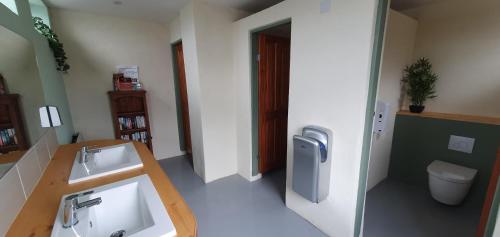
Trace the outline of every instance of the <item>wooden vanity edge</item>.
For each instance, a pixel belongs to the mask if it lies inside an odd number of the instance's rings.
[[[143,167],[141,168],[119,173],[75,184],[67,184],[67,182],[76,153],[83,145],[87,145],[100,147],[126,143],[126,141],[116,140],[97,140],[73,144],[63,145],[58,148],[54,156],[48,165],[44,173],[30,195],[8,231],[6,236],[11,236],[15,237],[24,236],[50,236],[57,213],[60,201],[63,195],[81,191],[112,183],[144,174],[148,175],[152,181],[177,231],[177,236],[197,236],[197,223],[194,215],[189,207],[151,153],[144,143],[134,142],[134,145],[143,162]]]

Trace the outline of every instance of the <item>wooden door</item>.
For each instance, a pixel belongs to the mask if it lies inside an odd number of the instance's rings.
[[[259,34],[259,44],[258,99],[259,113],[258,117],[259,123],[259,172],[264,173],[273,169],[284,167],[286,164],[287,142],[287,129],[289,82],[290,48],[290,39],[262,34]]]
[[[175,47],[178,71],[179,88],[179,92],[181,104],[181,110],[183,127],[184,137],[184,141],[186,148],[186,152],[190,154],[192,153],[191,142],[191,137],[189,119],[189,113],[188,100],[187,87],[185,71],[182,43],[181,41],[180,43],[176,44]]]
[[[500,176],[500,147],[497,152],[497,158],[493,167],[487,191],[485,200],[483,205],[482,212],[479,225],[476,233],[476,237],[484,237],[486,232],[486,227],[487,227],[495,195],[496,190]]]

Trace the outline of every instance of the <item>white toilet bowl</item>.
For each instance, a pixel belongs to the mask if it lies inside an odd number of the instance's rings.
[[[467,194],[477,173],[477,170],[453,164],[437,160],[435,160],[426,168],[429,175],[429,186],[432,197],[439,202],[449,205],[458,205],[463,201]]]

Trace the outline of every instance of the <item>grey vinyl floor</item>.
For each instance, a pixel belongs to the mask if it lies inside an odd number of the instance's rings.
[[[364,220],[364,237],[474,237],[479,220],[481,208],[465,205],[454,207],[441,204],[432,199],[428,190],[423,189],[396,181],[386,179],[367,193]]]
[[[194,172],[192,166],[186,157],[177,157],[159,161],[161,166],[184,198],[194,213],[197,219],[199,237],[226,237],[267,236],[271,237],[286,236],[292,237],[297,236],[326,236],[314,226],[286,207],[284,202],[285,170],[272,171],[259,180],[254,182],[249,182],[237,174],[206,184]]]

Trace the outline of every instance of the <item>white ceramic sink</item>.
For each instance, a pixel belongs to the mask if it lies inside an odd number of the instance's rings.
[[[150,179],[147,175],[142,175],[133,178],[102,186],[92,189],[94,193],[79,198],[79,202],[82,202],[100,197],[103,201],[98,205],[77,210],[77,215],[79,222],[72,228],[63,228],[63,224],[62,220],[64,204],[64,199],[67,195],[62,198],[52,232],[52,237],[73,237],[77,236],[84,237],[110,237],[113,233],[121,230],[125,231],[123,236],[136,237],[168,237],[176,235],[176,231],[172,222],[155,188]],[[79,193],[87,192],[91,190],[86,190]]]
[[[89,153],[88,157],[89,157],[88,161],[84,164],[79,163],[80,152],[77,152],[72,168],[68,183],[71,184],[88,180],[116,173],[138,168],[143,167],[143,164],[132,142],[123,144],[115,145],[114,146],[102,147],[100,152],[96,153]]]

